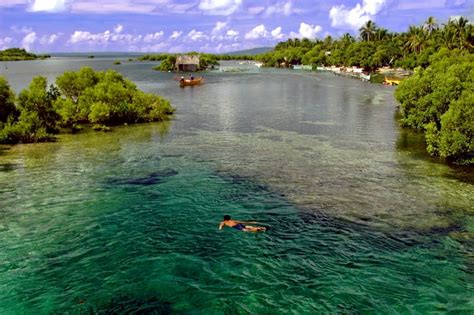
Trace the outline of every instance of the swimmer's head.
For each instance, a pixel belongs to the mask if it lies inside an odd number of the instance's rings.
[[[230,215],[224,215],[224,221],[231,220],[231,219]]]

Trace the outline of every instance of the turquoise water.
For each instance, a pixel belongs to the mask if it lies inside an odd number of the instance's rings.
[[[169,75],[146,70],[151,65],[131,63],[119,69],[145,90],[166,95],[179,110],[172,122],[115,128],[111,133],[86,132],[78,135],[63,135],[54,143],[2,147],[0,155],[0,314],[102,313],[213,314],[414,313],[473,313],[472,212],[473,196],[472,171],[449,167],[423,155],[419,137],[397,128],[392,90],[327,75],[260,70],[239,74],[208,73],[206,84],[199,88],[179,89]],[[267,233],[249,234],[227,229],[220,231],[216,228],[224,213],[243,220],[256,220],[269,227]],[[8,67],[15,90],[25,86],[33,74],[48,66],[52,78],[62,69],[54,61],[26,69],[19,63]],[[78,60],[69,63],[74,67],[83,62],[97,62],[99,67],[109,67],[108,60]]]

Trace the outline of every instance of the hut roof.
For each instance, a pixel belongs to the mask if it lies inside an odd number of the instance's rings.
[[[181,64],[194,64],[198,66],[199,66],[200,62],[200,59],[198,55],[181,55],[176,58],[176,65]]]

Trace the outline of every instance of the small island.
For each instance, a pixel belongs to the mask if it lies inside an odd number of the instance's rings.
[[[57,77],[55,85],[48,85],[46,77],[38,76],[33,79],[29,87],[22,91],[17,98],[5,78],[0,77],[0,99],[4,101],[0,102],[0,143],[9,144],[53,141],[55,134],[66,128],[75,132],[90,124],[94,130],[108,131],[113,125],[161,121],[168,119],[173,114],[175,109],[171,106],[169,101],[157,95],[146,93],[138,89],[134,83],[126,79],[118,72],[110,70],[104,72],[95,71],[87,66],[78,71],[68,71]]]
[[[28,60],[45,59],[50,58],[50,55],[38,55],[28,52],[24,49],[18,48],[12,48],[0,51],[0,61],[19,61]]]
[[[208,54],[202,53],[192,52],[185,54],[165,54],[145,55],[137,59],[140,61],[162,61],[159,65],[154,68],[154,70],[163,71],[201,71],[214,68],[219,65],[219,56],[214,54]]]

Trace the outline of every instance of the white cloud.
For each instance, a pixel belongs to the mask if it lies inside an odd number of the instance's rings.
[[[239,31],[233,30],[231,29],[227,31],[224,37],[227,40],[231,41],[235,41],[239,40]]]
[[[387,0],[363,0],[363,7],[366,12],[371,15],[375,15],[379,12],[380,12],[384,5],[386,4]]]
[[[222,22],[218,21],[215,25],[211,31],[211,40],[214,41],[221,41],[225,39],[232,39],[232,36],[231,38],[227,38],[226,30],[228,29],[227,22]]]
[[[169,38],[169,39],[174,40],[175,40],[181,36],[183,32],[181,31],[173,31],[172,35]]]
[[[214,52],[214,53],[218,52],[222,49],[223,45],[224,44],[220,43],[218,45],[206,43],[206,44],[200,47],[199,46],[199,51],[204,52],[211,53],[209,52]]]
[[[150,34],[148,34],[144,36],[143,40],[145,43],[149,43],[154,42],[162,38],[164,34],[164,32],[162,31],[158,32],[157,32]]]
[[[132,45],[147,40],[147,42],[151,42],[163,35],[163,32],[158,32],[153,34],[149,34],[145,36],[119,33],[112,32],[108,30],[104,31],[106,32],[93,33],[86,31],[75,31],[70,37],[68,41],[69,44],[78,44],[84,42],[90,44],[106,44],[110,42],[115,42]]]
[[[124,28],[123,25],[119,24],[114,27],[114,32],[116,33],[120,33],[122,32]]]
[[[110,31],[107,31],[103,33],[100,33],[94,34],[87,31],[75,31],[71,36],[68,42],[74,44],[80,43],[83,42],[106,42],[110,36]]]
[[[49,35],[43,35],[40,39],[39,41],[41,45],[49,45],[53,44],[59,39],[60,35],[61,34],[53,34]]]
[[[0,38],[0,50],[3,50],[11,47],[12,42],[13,44],[13,39],[9,37],[3,37],[5,38]]]
[[[321,26],[317,25],[312,25],[301,22],[299,30],[299,35],[303,38],[313,39],[316,38],[318,33],[321,32],[322,28]]]
[[[239,32],[235,30],[229,30],[226,32],[226,36],[233,37],[235,37],[239,35]]]
[[[188,33],[187,37],[193,41],[198,41],[207,40],[209,37],[202,32],[201,31],[197,31],[194,29]]]
[[[25,36],[22,41],[22,47],[29,51],[32,45],[36,42],[37,38],[37,36],[35,32],[31,32],[26,35]]]
[[[230,44],[220,43],[216,46],[208,43],[204,45],[200,47],[199,46],[199,51],[215,53],[222,53],[231,51],[235,51],[241,47],[241,43],[234,43]]]
[[[227,36],[232,36],[230,37],[238,36],[239,34],[239,32],[235,30],[228,30],[226,33]]]
[[[214,15],[226,15],[224,16],[230,15],[240,8],[241,4],[242,4],[242,0],[201,0],[199,4],[199,9],[209,14]]]
[[[151,45],[147,45],[138,47],[134,46],[130,47],[130,51],[150,52],[163,52],[168,50],[170,46],[168,43],[164,42],[162,42],[155,44]]]
[[[284,38],[286,36],[280,31],[282,31],[282,27],[280,26],[278,27],[277,27],[273,30],[271,32],[272,37],[277,40],[280,40]]]
[[[35,12],[60,12],[66,10],[65,2],[67,1],[63,0],[33,0],[29,10]]]
[[[221,22],[217,21],[211,33],[214,35],[216,35],[220,33],[226,28],[227,24],[226,22]]]
[[[268,17],[278,15],[283,15],[288,16],[294,13],[300,13],[305,11],[294,7],[294,2],[296,1],[290,0],[284,1],[277,1],[274,4],[265,6],[257,6],[259,5],[248,7],[247,10],[250,15],[263,15],[264,17]]]
[[[288,16],[292,14],[293,12],[293,5],[291,1],[287,1],[285,2],[277,2],[276,4],[268,6],[265,10],[265,16],[280,15],[282,14]]]
[[[217,47],[214,49],[218,52],[221,52],[221,48],[222,49],[224,45],[221,43],[219,43]]]
[[[345,28],[351,29],[356,31],[366,22],[375,18],[376,14],[378,14],[386,4],[387,0],[363,0],[362,5],[358,2],[356,6],[350,9],[345,7],[344,5],[334,6],[330,9],[329,16],[331,20],[331,26],[333,27],[346,29]]]
[[[268,32],[263,24],[257,26],[245,34],[245,39],[249,39],[251,40],[255,39],[264,38],[268,36]]]

